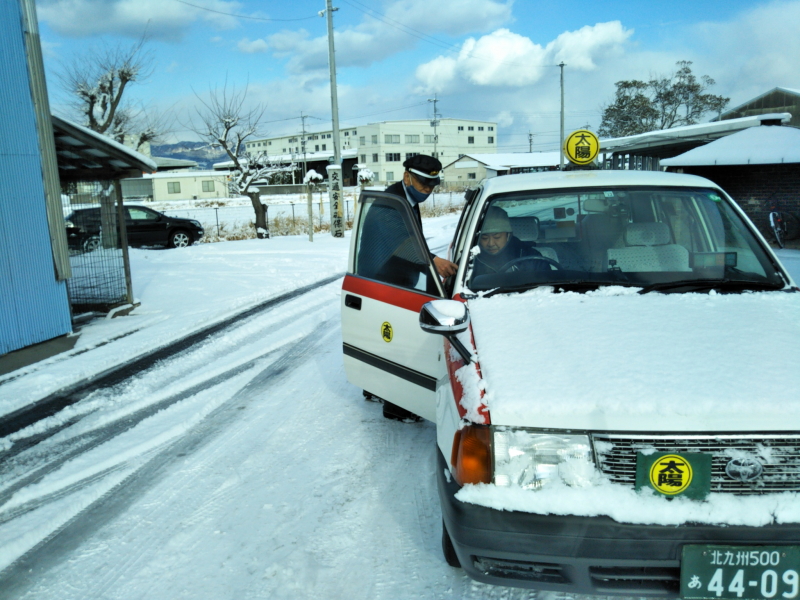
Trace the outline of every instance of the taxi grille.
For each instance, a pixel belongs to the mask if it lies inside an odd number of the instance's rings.
[[[593,438],[598,466],[613,482],[635,486],[637,453],[643,450],[654,450],[658,452],[694,452],[710,454],[712,458],[712,470],[711,491],[744,495],[749,495],[800,490],[800,436],[685,436],[619,436],[611,434],[593,434]],[[763,464],[763,472],[755,481],[743,482],[732,478],[726,474],[726,466],[732,459],[744,456],[758,459]]]

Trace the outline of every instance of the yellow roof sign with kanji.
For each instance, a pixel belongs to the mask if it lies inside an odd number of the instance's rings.
[[[572,132],[566,139],[564,143],[564,152],[567,158],[572,162],[579,165],[585,165],[593,162],[599,153],[600,145],[599,140],[595,134],[588,130],[583,129]]]

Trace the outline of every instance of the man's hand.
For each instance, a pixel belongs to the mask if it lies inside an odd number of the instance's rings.
[[[456,274],[458,268],[456,264],[446,259],[439,257],[434,257],[433,260],[434,265],[438,273],[442,278],[446,278]]]

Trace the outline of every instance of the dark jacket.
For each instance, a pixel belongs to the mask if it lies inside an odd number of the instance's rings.
[[[542,256],[540,252],[534,248],[532,242],[524,242],[512,235],[505,247],[495,255],[481,251],[475,258],[473,269],[473,277],[493,273],[501,272],[508,263],[518,258],[534,256]],[[550,270],[550,264],[543,260],[532,260],[517,262],[516,269],[511,266],[511,270],[531,271]]]
[[[356,271],[358,275],[407,288],[422,289],[431,292],[435,291],[435,284],[430,276],[425,255],[421,255],[414,244],[410,242],[411,232],[400,212],[376,202],[370,208],[361,227],[361,237],[359,241]],[[405,203],[405,195],[401,185],[399,191]],[[388,191],[398,196],[396,188]],[[415,212],[419,223],[419,213],[418,208]],[[423,248],[426,253],[427,249],[423,241]]]
[[[386,188],[385,192],[392,194],[407,200],[406,194],[403,181],[402,180],[393,184]],[[416,216],[420,231],[422,231],[421,211],[418,204],[413,204],[412,210]],[[428,250],[431,259],[432,261],[435,256],[436,255]]]

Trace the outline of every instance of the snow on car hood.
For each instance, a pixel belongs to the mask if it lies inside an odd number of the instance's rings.
[[[606,287],[592,293],[553,293],[551,288],[540,288],[520,294],[469,300],[472,325],[492,423],[501,425],[611,431],[772,431],[796,429],[800,408],[800,294],[779,292],[731,294],[638,294],[635,288]]]

